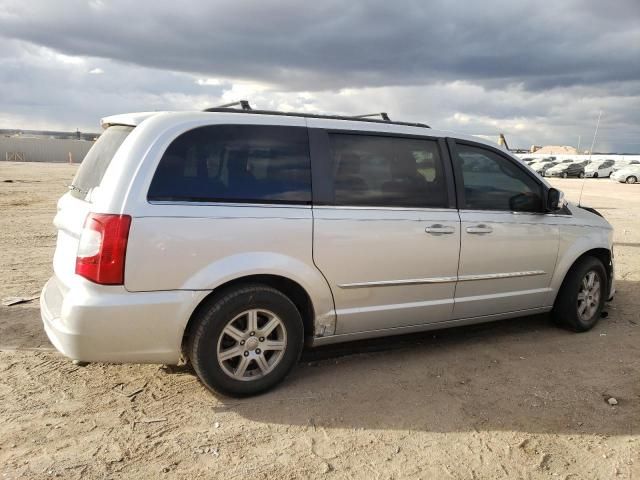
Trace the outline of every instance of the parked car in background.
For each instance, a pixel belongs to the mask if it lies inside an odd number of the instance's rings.
[[[592,162],[585,167],[585,176],[588,177],[599,178],[608,177],[612,174],[615,165],[615,161],[611,159],[607,159],[602,161],[596,161]]]
[[[536,168],[534,170],[542,176],[547,176],[547,171],[556,166],[563,164],[569,164],[574,162],[574,160],[570,159],[564,159],[566,160],[558,161],[552,161],[546,164]]]
[[[544,173],[549,169],[559,164],[559,162],[555,161],[547,161],[545,162],[535,163],[529,166],[532,169],[537,173],[542,176],[544,176]]]
[[[616,171],[611,174],[612,179],[622,183],[634,184],[640,182],[640,164],[633,164],[621,169]]]
[[[585,167],[589,162],[586,160],[580,162],[564,163],[559,164],[551,168],[545,172],[545,176],[554,177],[563,177],[561,178],[575,177],[584,178],[585,174]]]
[[[628,161],[619,161],[614,164],[613,168],[613,172],[615,172],[624,168],[635,165],[640,165],[640,160],[632,160]]]
[[[589,331],[599,320],[605,303],[614,294],[613,227],[596,210],[565,202],[561,193],[503,149],[479,138],[436,131],[425,125],[332,116],[215,108],[202,112],[154,112],[111,116],[103,120],[104,131],[83,161],[67,193],[59,200],[54,223],[58,231],[53,274],[40,298],[44,328],[55,348],[78,361],[176,363],[188,360],[205,386],[222,394],[243,396],[261,393],[278,384],[297,363],[304,346],[314,346],[463,325],[549,312],[558,324],[577,332]]]

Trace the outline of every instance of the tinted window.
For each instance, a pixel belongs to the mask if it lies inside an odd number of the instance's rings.
[[[134,128],[129,126],[111,126],[104,131],[86,155],[80,166],[72,183],[73,188],[70,188],[70,194],[78,198],[86,198],[92,189],[99,186],[106,171],[113,157],[125,139]]]
[[[311,203],[310,166],[307,129],[303,127],[232,125],[199,127],[182,134],[168,147],[159,164],[151,184],[148,196],[148,200],[213,201],[272,203]]]
[[[542,210],[542,186],[514,163],[498,154],[483,148],[457,144],[458,160],[462,171],[464,186],[465,208],[479,210],[524,211],[538,212]]]
[[[335,205],[419,207],[447,207],[446,182],[437,142],[429,140],[363,135],[339,134],[330,134],[330,141],[333,169],[334,201]]]

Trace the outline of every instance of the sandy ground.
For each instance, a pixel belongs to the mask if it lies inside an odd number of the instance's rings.
[[[202,387],[190,369],[152,365],[75,365],[51,349],[41,329],[37,302],[0,308],[0,479],[9,478],[259,478],[440,478],[640,478],[640,185],[623,185],[604,180],[587,180],[582,201],[601,210],[615,226],[618,295],[609,307],[610,315],[591,332],[576,335],[556,328],[543,316],[308,351],[299,366],[281,387],[260,397],[240,400],[215,397]],[[50,274],[55,235],[52,223],[56,201],[74,173],[73,165],[1,163],[0,168],[0,296],[36,294]],[[578,180],[558,180],[553,182],[576,200],[582,182]],[[605,402],[611,395],[619,401],[616,407]]]

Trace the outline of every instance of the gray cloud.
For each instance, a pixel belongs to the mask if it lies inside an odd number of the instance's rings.
[[[100,116],[120,111],[199,108],[248,95],[260,106],[351,114],[386,109],[406,119],[425,121],[436,126],[489,135],[504,131],[518,144],[552,142],[575,143],[578,135],[589,136],[599,109],[605,110],[600,149],[640,150],[640,17],[640,4],[637,0],[540,2],[532,0],[520,2],[489,0],[482,2],[419,1],[317,2],[224,2],[196,1],[175,3],[143,1],[131,2],[102,0],[58,2],[5,0],[0,6],[0,123],[24,122],[91,128]]]
[[[488,0],[483,2],[417,1],[411,0],[360,2],[329,0],[315,4],[295,2],[266,2],[253,0],[240,2],[181,2],[177,4],[150,1],[76,2],[32,2],[10,2],[0,18],[1,34],[51,47],[69,54],[103,57],[155,68],[229,77],[259,79],[277,84],[281,88],[316,90],[335,88],[419,84],[463,78],[481,82],[502,81],[522,83],[530,89],[636,79],[640,72],[640,3],[636,0],[599,1],[515,2]]]

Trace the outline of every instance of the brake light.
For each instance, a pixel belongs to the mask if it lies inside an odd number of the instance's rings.
[[[106,285],[124,285],[124,278],[125,258],[128,238],[131,222],[130,215],[102,214],[90,213],[86,219],[79,243],[76,261],[75,273],[95,283]]]

